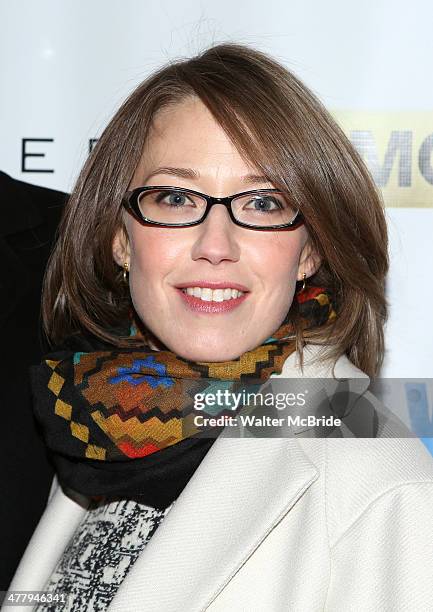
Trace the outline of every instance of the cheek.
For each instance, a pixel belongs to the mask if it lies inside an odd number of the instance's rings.
[[[172,271],[174,265],[180,260],[182,248],[174,231],[167,232],[159,228],[144,227],[139,225],[131,228],[129,232],[130,248],[130,277],[131,293],[143,295],[147,289],[157,290],[162,283],[166,275]]]
[[[303,242],[303,236],[301,232],[280,232],[271,236],[267,236],[252,245],[250,252],[250,257],[256,271],[268,288],[270,290],[281,294],[281,285],[288,287],[296,283],[298,272],[298,268]]]

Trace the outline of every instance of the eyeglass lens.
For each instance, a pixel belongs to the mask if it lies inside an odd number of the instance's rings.
[[[207,204],[206,199],[188,191],[166,190],[154,190],[142,192],[139,197],[138,203],[142,215],[151,221],[170,224],[181,224],[194,222],[199,220],[204,216]],[[259,193],[252,193],[236,197],[232,202],[232,211],[236,220],[252,226],[265,227],[289,223],[295,218],[297,211],[288,201],[284,194],[263,191]]]

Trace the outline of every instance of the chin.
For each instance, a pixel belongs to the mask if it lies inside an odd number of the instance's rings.
[[[162,335],[160,337],[166,348],[181,358],[191,361],[200,362],[221,362],[234,360],[246,352],[252,350],[260,344],[260,338],[252,339],[247,343],[244,338],[236,343],[233,334],[221,334],[198,332],[186,335],[176,330],[172,337],[176,337],[176,343],[168,341],[164,342],[165,339]]]
[[[212,347],[205,343],[203,346],[187,349],[183,345],[182,350],[177,353],[180,356],[191,361],[200,362],[223,362],[237,359],[241,355],[245,352],[252,349],[245,349],[241,348],[237,350],[230,346],[230,351],[227,346]]]
[[[206,362],[214,363],[230,361],[235,359],[240,356],[232,353],[223,353],[219,354],[207,352],[191,353],[183,357],[190,361],[197,362]]]

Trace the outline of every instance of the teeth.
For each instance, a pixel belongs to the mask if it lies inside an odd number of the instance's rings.
[[[204,301],[211,301],[220,302],[232,299],[235,299],[244,295],[244,292],[229,288],[223,289],[217,289],[213,290],[209,288],[191,287],[181,289],[183,292],[189,295],[200,299]]]
[[[204,301],[213,301],[213,292],[211,289],[207,288],[197,288],[198,290],[196,293],[196,288],[194,288],[194,296]]]

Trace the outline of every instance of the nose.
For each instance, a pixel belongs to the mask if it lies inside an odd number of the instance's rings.
[[[237,237],[237,228],[232,222],[227,208],[223,205],[219,204],[215,204],[210,211],[206,219],[199,225],[194,228],[197,232],[197,237],[192,248],[192,260],[206,259],[211,263],[215,265],[224,260],[238,261],[240,256],[240,248]]]

